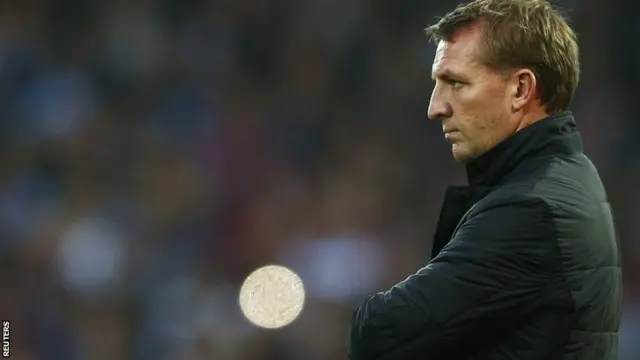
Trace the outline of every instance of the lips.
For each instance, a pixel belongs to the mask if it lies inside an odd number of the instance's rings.
[[[460,131],[453,129],[449,129],[451,130],[445,130],[444,133],[444,138],[449,142],[454,142],[456,137],[454,135]]]

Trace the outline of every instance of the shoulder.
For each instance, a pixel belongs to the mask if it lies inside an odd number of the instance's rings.
[[[507,177],[486,196],[476,204],[477,211],[481,212],[492,208],[510,206],[516,208],[523,205],[536,206],[546,211],[550,217],[559,212],[566,213],[576,213],[576,217],[586,210],[595,210],[608,201],[605,189],[595,166],[583,153],[570,156],[542,158],[537,161],[528,163],[526,167],[522,167]]]
[[[516,172],[503,183],[495,188],[473,206],[467,217],[467,222],[489,221],[500,231],[510,231],[512,236],[521,237],[525,228],[537,232],[539,236],[565,245],[586,246],[596,243],[607,242],[611,244],[615,241],[615,234],[613,217],[603,184],[595,167],[587,157],[581,154],[576,156],[552,158],[548,161],[528,167],[527,171]]]

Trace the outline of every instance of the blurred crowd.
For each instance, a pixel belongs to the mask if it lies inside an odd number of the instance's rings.
[[[454,162],[437,123],[428,121],[425,114],[432,86],[430,75],[434,46],[424,37],[423,28],[452,7],[457,1],[379,0],[5,0],[0,7],[0,318],[11,320],[12,352],[20,360],[132,359],[141,360],[345,360],[346,331],[352,310],[365,296],[402,280],[428,262],[432,235],[446,185],[465,183],[464,169]],[[624,257],[626,289],[620,360],[640,360],[640,159],[640,120],[631,105],[640,99],[640,16],[640,3],[634,0],[558,0],[580,36],[582,56],[581,87],[571,107],[584,136],[586,150],[600,169],[614,208]],[[302,315],[285,329],[266,331],[250,325],[241,315],[236,297],[243,280],[254,268],[271,263],[285,264],[300,274],[308,294]]]

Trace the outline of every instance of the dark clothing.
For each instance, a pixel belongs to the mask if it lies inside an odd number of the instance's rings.
[[[542,120],[522,130],[466,166],[470,187],[451,187],[447,192],[435,235],[431,262],[416,273],[387,291],[371,296],[354,314],[349,337],[349,352],[351,360],[616,360],[622,291],[620,257],[612,215],[605,191],[595,167],[583,152],[582,141],[571,113],[565,112]]]

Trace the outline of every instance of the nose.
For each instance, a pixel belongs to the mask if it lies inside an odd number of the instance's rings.
[[[437,84],[432,93],[427,113],[429,119],[434,120],[440,120],[448,118],[452,116],[452,109],[450,104],[439,92]]]

